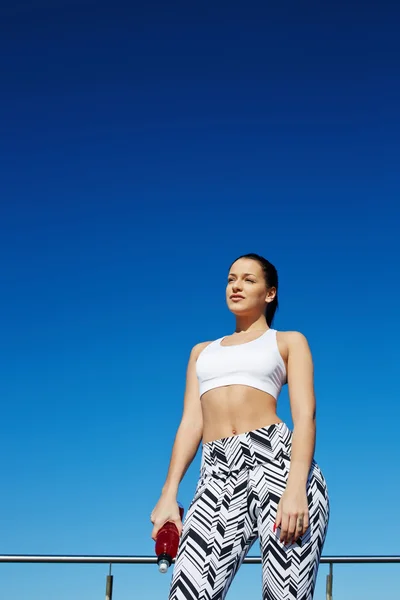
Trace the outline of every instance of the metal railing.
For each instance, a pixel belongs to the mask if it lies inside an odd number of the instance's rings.
[[[53,555],[0,555],[0,563],[70,563],[81,564],[98,563],[109,564],[109,573],[106,577],[106,593],[105,600],[112,600],[113,578],[111,570],[113,564],[157,564],[157,556],[105,556]],[[326,580],[326,600],[333,600],[332,590],[333,588],[333,564],[387,564],[400,563],[400,556],[322,556],[320,560],[320,564],[329,564],[329,573]],[[261,557],[257,556],[247,556],[243,562],[249,564],[261,564]]]

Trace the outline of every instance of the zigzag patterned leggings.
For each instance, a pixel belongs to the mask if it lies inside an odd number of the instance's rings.
[[[285,546],[279,540],[280,528],[272,532],[279,500],[286,486],[290,465],[292,432],[284,422],[203,444],[199,479],[193,499],[186,514],[170,587],[169,600],[224,600],[231,583],[242,562],[255,540],[259,537],[262,560],[262,600],[312,600],[318,568],[329,520],[329,500],[326,482],[318,464],[313,459],[307,483],[310,526],[294,545]]]

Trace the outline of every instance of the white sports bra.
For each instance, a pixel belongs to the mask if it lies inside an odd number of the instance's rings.
[[[224,337],[219,338],[206,346],[198,356],[196,364],[196,371],[199,383],[200,397],[206,392],[214,388],[228,385],[239,384],[257,388],[270,394],[277,400],[282,387],[286,383],[287,379],[285,364],[279,351],[276,339],[276,330],[270,328],[259,337],[248,342],[226,346],[221,346],[220,342]]]

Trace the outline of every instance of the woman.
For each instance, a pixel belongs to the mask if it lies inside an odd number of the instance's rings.
[[[191,352],[187,369],[183,416],[176,435],[167,477],[160,498],[151,514],[153,540],[165,521],[174,521],[181,536],[170,587],[169,600],[223,600],[238,569],[255,540],[259,537],[262,560],[262,584],[263,600],[310,600],[313,596],[318,567],[329,519],[329,500],[326,482],[314,458],[316,425],[312,358],[306,338],[297,331],[278,332],[270,327],[278,304],[278,278],[276,268],[257,253],[240,256],[231,266],[226,289],[227,308],[237,317],[234,334],[195,345]],[[196,453],[202,439],[200,477],[182,526],[176,499],[179,484]],[[278,395],[285,382],[289,385],[290,406],[294,425],[292,432],[276,413]]]

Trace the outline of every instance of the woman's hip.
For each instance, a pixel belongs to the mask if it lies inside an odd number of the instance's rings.
[[[202,448],[200,475],[227,475],[232,472],[240,471],[244,469],[251,470],[260,465],[267,469],[270,464],[274,469],[281,468],[287,480],[290,469],[290,464],[293,432],[283,421],[235,435],[203,443]],[[315,477],[321,485],[326,486],[326,482],[318,463],[313,459],[310,468],[308,478]]]

